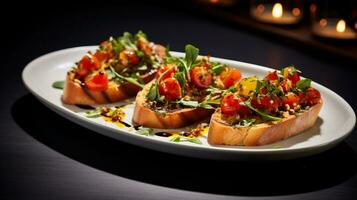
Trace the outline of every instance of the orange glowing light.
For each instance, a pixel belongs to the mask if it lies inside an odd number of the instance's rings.
[[[346,26],[346,22],[345,21],[341,19],[342,20],[339,20],[336,26],[336,31],[340,33],[345,32]]]
[[[281,18],[283,14],[283,8],[281,3],[275,3],[272,10],[272,16],[275,18]]]
[[[257,12],[259,13],[263,13],[265,9],[264,5],[260,4],[257,6]]]
[[[292,13],[294,16],[298,16],[302,13],[301,12],[299,8],[293,8]]]
[[[323,18],[321,20],[320,18],[319,24],[322,26],[326,26],[327,24],[327,20]]]
[[[317,9],[317,6],[315,4],[311,4],[310,7],[310,11],[313,13],[315,13]]]

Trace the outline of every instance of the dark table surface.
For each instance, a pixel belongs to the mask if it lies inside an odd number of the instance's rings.
[[[145,31],[153,41],[170,44],[172,50],[181,51],[186,43],[192,43],[200,47],[202,53],[277,68],[290,64],[295,64],[304,72],[304,76],[309,77],[335,91],[351,104],[355,111],[357,106],[357,97],[355,93],[356,63],[349,63],[322,55],[285,45],[277,38],[273,39],[264,37],[199,14],[189,6],[168,3],[161,5],[157,2],[152,5],[145,3],[133,3],[129,1],[121,4],[112,2],[72,6],[48,2],[49,10],[38,7],[29,8],[30,4],[12,8],[15,15],[4,15],[3,37],[2,41],[6,48],[1,48],[3,73],[0,82],[2,91],[0,107],[0,170],[1,176],[0,199],[202,199],[259,199],[357,199],[357,134],[356,130],[343,142],[334,148],[319,155],[295,160],[258,163],[218,161],[194,159],[161,153],[113,140],[77,125],[59,116],[40,103],[24,86],[21,79],[21,73],[26,64],[37,57],[49,52],[70,47],[96,44],[111,35],[119,35],[125,31],[135,32],[140,29]]]

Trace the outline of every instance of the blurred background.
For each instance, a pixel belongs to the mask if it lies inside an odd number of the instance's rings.
[[[93,2],[83,1],[63,1],[27,2],[13,1],[1,7],[2,46],[1,50],[3,75],[0,79],[0,84],[3,94],[0,100],[0,180],[1,186],[0,199],[24,199],[30,197],[34,199],[126,199],[216,199],[220,197],[235,199],[238,195],[247,200],[269,195],[265,199],[316,199],[356,199],[357,167],[357,133],[356,129],[338,146],[322,154],[297,160],[264,163],[224,162],[187,158],[149,150],[107,138],[69,121],[51,111],[30,94],[22,82],[21,73],[27,64],[38,57],[57,50],[79,46],[96,45],[110,36],[120,36],[124,31],[133,32],[143,30],[151,40],[161,44],[169,44],[172,51],[182,51],[187,42],[196,45],[203,54],[261,65],[277,69],[293,64],[303,72],[303,76],[310,78],[336,92],[357,110],[357,95],[354,88],[357,73],[356,12],[356,0],[223,0],[141,1],[133,0],[115,1],[110,0]],[[233,173],[240,170],[247,173]],[[230,180],[237,180],[233,186]],[[211,171],[221,171],[217,175]]]

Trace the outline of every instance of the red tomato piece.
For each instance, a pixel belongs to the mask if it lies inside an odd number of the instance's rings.
[[[99,73],[93,76],[86,80],[85,79],[85,84],[87,87],[89,89],[93,91],[98,91],[100,92],[106,90],[108,85],[109,80],[108,79],[107,75],[102,72],[99,72]]]
[[[245,101],[241,98],[237,97],[232,93],[230,93],[223,98],[221,104],[221,110],[223,114],[228,115],[233,115],[238,114],[242,116],[246,116],[250,114],[251,112],[249,108],[241,104]]]
[[[191,79],[194,85],[199,88],[208,88],[211,84],[213,80],[213,77],[211,73],[204,67],[194,67],[190,72]]]
[[[165,97],[165,99],[170,100],[174,100],[178,99],[182,97],[182,94],[181,87],[178,81],[174,78],[170,77],[160,82],[159,87],[159,93]]]
[[[167,74],[163,75],[162,80],[164,80],[168,78],[173,77],[173,76],[176,72],[176,66],[173,64],[169,64],[165,65],[162,65],[158,70],[157,74],[157,78],[159,78],[165,71],[166,73]]]
[[[241,72],[239,70],[235,69],[232,69],[225,71],[221,73],[220,77],[226,89],[232,86],[241,79]]]
[[[283,105],[287,105],[286,104],[290,106],[290,108],[294,108],[296,106],[300,103],[300,97],[296,94],[291,92],[287,94],[283,97]]]
[[[136,55],[135,51],[126,49],[124,50],[119,53],[119,57],[122,64],[126,65],[130,64],[131,65],[135,65],[139,64],[140,60],[140,58]]]
[[[77,68],[77,75],[81,77],[82,77],[86,76],[89,72],[89,71],[98,69],[100,64],[97,58],[90,53],[89,53],[85,55],[80,61]]]
[[[307,89],[306,96],[307,104],[310,106],[314,105],[320,102],[321,96],[320,92],[314,88],[311,87]]]
[[[259,97],[259,102],[256,96],[252,100],[252,106],[257,109],[262,110],[263,110],[268,113],[272,113],[276,112],[281,105],[282,102],[280,98],[274,95],[267,96],[266,95]]]
[[[265,77],[265,79],[271,81],[278,80],[278,75],[276,71],[275,71],[268,73]]]
[[[102,51],[96,51],[96,54],[95,52],[94,57],[96,57],[97,58],[99,62],[105,62],[109,60],[111,57],[112,59],[112,54],[110,52]]]

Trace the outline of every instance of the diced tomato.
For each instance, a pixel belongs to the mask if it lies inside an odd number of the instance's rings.
[[[297,94],[300,100],[299,103],[300,105],[305,106],[307,104],[306,95],[304,92],[298,92],[298,94]]]
[[[245,101],[242,98],[234,96],[236,95],[232,93],[230,93],[223,98],[221,104],[221,110],[223,114],[228,115],[233,115],[238,114],[242,116],[246,116],[250,114],[251,112],[249,108],[241,104]]]
[[[159,87],[159,93],[164,96],[166,100],[174,100],[178,99],[182,97],[182,94],[181,87],[178,81],[174,78],[170,77],[160,82]]]
[[[271,81],[278,80],[278,75],[276,71],[275,71],[268,73],[265,77],[265,79]]]
[[[287,67],[283,69],[283,72],[282,72],[285,79],[289,79],[290,80],[292,84],[291,85],[293,89],[295,87],[297,82],[300,80],[300,76],[298,71],[293,67]]]
[[[194,85],[199,88],[208,88],[211,84],[213,80],[213,76],[212,76],[211,72],[210,72],[204,67],[194,67],[190,72],[191,79]]]
[[[291,80],[287,79],[283,79],[281,83],[282,88],[285,93],[290,92],[292,88],[292,84]]]
[[[106,90],[108,85],[109,80],[108,79],[107,75],[102,72],[99,72],[99,73],[85,80],[85,84],[87,87],[89,89],[93,91],[98,91],[100,92]]]
[[[300,97],[296,94],[291,92],[287,94],[283,97],[283,105],[287,105],[286,104],[290,106],[290,108],[294,108],[296,106],[300,103]]]
[[[77,75],[81,77],[85,77],[91,70],[95,70],[98,69],[100,64],[97,58],[90,53],[89,53],[85,55],[80,61],[77,68]]]
[[[274,95],[270,95],[268,96],[264,95],[259,97],[259,101],[255,96],[252,100],[252,106],[257,109],[266,111],[267,113],[271,113],[276,112],[281,105],[282,102],[280,98]]]
[[[112,54],[110,52],[104,51],[96,51],[96,54],[95,52],[94,57],[96,57],[97,58],[99,62],[105,62],[109,60],[111,57],[112,59]]]
[[[239,70],[235,69],[224,70],[220,75],[220,79],[221,79],[223,83],[225,88],[228,88],[232,86],[241,79],[241,72]]]
[[[136,54],[134,50],[130,50],[126,49],[124,50],[123,50],[119,53],[119,57],[120,61],[123,65],[135,65],[139,64],[140,60],[140,59]]]
[[[307,104],[310,106],[314,105],[320,102],[321,96],[320,92],[314,88],[311,87],[307,89],[306,96]]]
[[[157,78],[159,78],[161,75],[162,74],[166,71],[167,71],[165,75],[163,75],[162,80],[165,80],[166,78],[173,77],[174,73],[175,75],[176,70],[176,66],[173,64],[168,64],[160,66],[159,70],[158,68]]]

